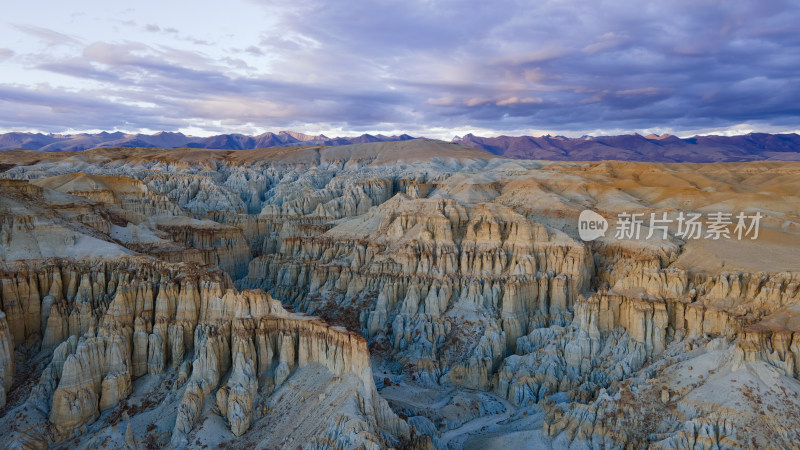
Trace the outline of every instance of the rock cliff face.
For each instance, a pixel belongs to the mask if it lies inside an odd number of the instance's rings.
[[[134,443],[178,447],[231,443],[269,447],[509,446],[519,431],[540,445],[667,448],[745,446],[782,447],[800,439],[796,392],[800,394],[800,229],[797,225],[800,165],[659,165],[655,164],[513,162],[452,144],[419,140],[345,147],[228,151],[126,149],[94,150],[71,156],[19,153],[0,181],[0,300],[6,320],[0,319],[0,365],[7,411],[32,406],[28,419],[54,442],[72,438],[87,446]],[[674,220],[682,212],[763,214],[758,239],[731,239],[682,239],[673,222],[666,237],[627,239],[614,237],[619,213],[664,214]],[[610,222],[606,235],[591,243],[578,238],[578,216],[583,209],[595,210]],[[19,445],[36,441],[8,412],[0,421],[13,429],[2,441]]]
[[[213,221],[183,220],[170,219],[165,221],[160,221],[156,226],[158,230],[166,233],[170,240],[179,243],[185,244],[187,248],[198,250],[203,264],[218,267],[227,271],[232,277],[239,278],[245,275],[250,257],[250,247],[241,229],[231,226],[223,225]],[[181,261],[186,250],[171,250],[158,255],[167,260],[176,261]]]
[[[5,406],[8,391],[12,388],[15,372],[15,357],[13,337],[10,332],[5,314],[0,314],[0,376],[2,379],[2,392],[0,392],[0,407]]]
[[[16,267],[1,278],[3,287],[1,299],[16,327],[9,328],[5,316],[0,317],[0,372],[3,376],[4,394],[12,388],[15,341],[29,344],[51,356],[35,384],[26,386],[30,393],[18,409],[30,405],[53,426],[50,437],[55,443],[78,435],[90,439],[97,420],[120,411],[134,391],[134,384],[142,378],[168,381],[177,375],[167,392],[175,395],[181,392],[170,445],[181,448],[189,443],[187,437],[200,417],[205,416],[204,403],[216,404],[235,436],[239,436],[265,414],[262,404],[276,388],[295,378],[295,371],[308,365],[318,365],[332,375],[327,381],[345,376],[355,376],[353,387],[366,404],[353,418],[365,422],[364,428],[355,434],[342,434],[344,440],[363,434],[378,445],[388,440],[409,439],[409,426],[393,414],[378,395],[372,379],[366,340],[345,330],[332,327],[313,317],[290,313],[263,291],[236,291],[225,272],[199,270],[193,266],[157,262],[141,257],[113,262],[42,262]],[[328,407],[332,415],[337,409]]]
[[[277,253],[256,258],[250,264],[250,272],[240,285],[267,289],[305,311],[324,314],[338,305],[369,303],[364,310],[356,311],[342,323],[376,341],[384,341],[399,356],[416,366],[420,376],[435,381],[446,376],[466,386],[487,389],[492,374],[501,360],[514,349],[518,337],[527,334],[531,320],[538,316],[559,320],[570,309],[578,294],[588,288],[593,264],[586,248],[565,236],[547,232],[545,228],[505,208],[465,207],[451,200],[437,199],[414,200],[401,193],[394,198],[352,220],[341,221],[322,236],[301,235],[285,237]],[[471,342],[458,339],[458,335],[468,327],[478,340]],[[441,357],[451,352],[473,353],[469,360]]]

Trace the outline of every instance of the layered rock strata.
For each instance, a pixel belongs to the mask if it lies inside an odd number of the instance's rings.
[[[203,271],[190,266],[160,263],[142,258],[115,262],[69,263],[41,263],[19,267],[1,277],[0,299],[14,326],[9,328],[4,317],[0,318],[0,372],[7,392],[14,377],[14,341],[35,343],[53,355],[26,400],[50,421],[55,442],[83,434],[105,411],[114,410],[132,393],[132,383],[141,376],[161,377],[178,372],[174,388],[184,391],[175,420],[172,446],[184,446],[208,396],[216,391],[216,403],[235,436],[242,435],[264,412],[256,407],[275,389],[292,377],[295,370],[309,364],[320,364],[339,377],[349,374],[356,376],[365,402],[363,417],[371,418],[375,440],[409,438],[408,426],[394,416],[379,396],[372,381],[369,356],[364,339],[344,330],[333,328],[315,318],[285,312],[280,303],[262,291],[232,289],[230,278],[223,272]]]

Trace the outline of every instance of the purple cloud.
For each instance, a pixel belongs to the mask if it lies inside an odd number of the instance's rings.
[[[15,53],[13,50],[6,48],[0,48],[0,62],[5,61],[3,60],[9,59],[15,55]]]
[[[374,2],[359,0],[342,5],[318,0],[283,2],[253,0],[271,20],[255,39],[243,40],[237,48],[222,47],[204,37],[187,49],[187,34],[173,27],[146,25],[146,29],[173,37],[159,46],[131,39],[120,41],[98,36],[80,40],[52,30],[27,27],[19,29],[52,43],[65,40],[82,51],[45,57],[30,68],[97,84],[95,88],[53,88],[45,94],[57,105],[71,101],[75,92],[95,95],[106,114],[100,122],[119,117],[148,129],[178,128],[216,122],[247,124],[257,127],[298,126],[323,122],[347,129],[424,129],[476,127],[498,131],[528,129],[572,130],[669,128],[675,130],[722,127],[744,122],[795,128],[800,114],[800,36],[795,30],[800,14],[796,1],[735,2],[655,1],[633,7],[626,1],[529,2],[429,1],[417,0]],[[0,120],[0,127],[16,124],[27,107],[45,108],[44,104],[32,102],[42,88],[18,83],[12,88],[30,95],[3,101],[20,109],[8,107]],[[54,109],[47,114],[48,121],[72,128],[88,120]],[[36,117],[25,112],[25,121],[35,127]]]

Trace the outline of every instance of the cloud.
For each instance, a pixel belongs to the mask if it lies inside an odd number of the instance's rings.
[[[453,98],[449,97],[441,97],[437,98],[429,98],[427,101],[428,104],[436,106],[450,106],[454,104],[454,102]]]
[[[169,27],[163,28],[156,24],[146,24],[143,28],[145,31],[153,33],[158,33],[178,35],[180,33],[179,30],[173,27]]]
[[[145,128],[150,125],[154,125],[158,128],[175,126],[175,122],[168,119],[159,118],[156,111],[151,108],[144,108],[121,104],[102,97],[102,93],[96,92],[92,96],[90,92],[69,92],[46,85],[40,85],[33,89],[12,85],[0,85],[0,125],[6,128],[48,130],[60,131],[67,129],[111,129],[128,127],[132,129]]]
[[[244,51],[254,56],[264,56],[264,53],[259,47],[252,45],[244,49]]]
[[[608,32],[596,38],[596,41],[582,48],[582,52],[590,54],[594,54],[616,48],[620,45],[628,40],[628,36],[621,36],[613,32]]]
[[[59,45],[79,45],[82,43],[77,38],[47,28],[31,25],[15,25],[14,28],[28,35],[35,37],[40,40],[45,42],[52,46]]]
[[[257,127],[311,127],[322,122],[350,129],[424,130],[428,129],[541,130],[616,130],[724,128],[743,123],[794,127],[800,117],[800,39],[795,31],[800,12],[797,2],[771,1],[756,3],[739,0],[724,3],[656,0],[639,9],[622,0],[592,0],[494,3],[482,1],[358,0],[342,5],[318,0],[254,1],[271,23],[233,45],[215,41],[215,35],[196,33],[196,39],[181,26],[167,28],[136,17],[137,28],[172,37],[159,46],[132,36],[118,39],[88,31],[79,38],[45,28],[22,26],[17,29],[53,45],[68,43],[70,50],[54,55],[25,55],[17,46],[0,53],[0,62],[15,54],[37,62],[25,68],[76,80],[47,89],[18,79],[9,82],[20,95],[4,98],[0,127],[19,122],[43,122],[73,126],[93,120],[103,124],[118,121],[152,129],[242,124]],[[93,96],[103,114],[87,113],[75,118],[65,105],[81,96]],[[210,16],[205,28],[218,28]],[[246,34],[234,31],[233,39]]]
[[[519,104],[525,104],[542,103],[542,99],[540,98],[526,97],[521,99],[515,96],[509,97],[496,102],[496,106],[507,106]]]
[[[542,47],[520,53],[512,54],[489,60],[489,64],[499,66],[530,66],[564,57],[573,51],[571,47],[556,45],[547,45]]]
[[[64,60],[64,61],[44,63],[37,66],[38,69],[82,79],[87,79],[110,82],[115,82],[119,81],[119,77],[115,74],[110,72],[97,69],[94,65],[86,64],[80,60]]]

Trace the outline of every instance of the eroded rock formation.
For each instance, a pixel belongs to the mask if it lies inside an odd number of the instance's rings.
[[[0,368],[10,409],[26,400],[55,431],[50,441],[72,438],[91,446],[103,426],[122,425],[111,441],[128,446],[147,425],[128,410],[154,421],[154,446],[220,442],[209,430],[223,423],[232,442],[261,442],[264,446],[369,447],[404,444],[421,446],[508,445],[503,434],[524,430],[544,445],[668,448],[783,445],[800,439],[800,418],[794,416],[800,373],[798,229],[796,225],[800,166],[758,163],[771,177],[740,165],[671,165],[521,162],[499,159],[451,144],[419,141],[346,147],[232,151],[95,150],[78,155],[80,174],[56,156],[19,155],[0,183],[0,253],[3,257],[0,298],[7,322],[0,321]],[[710,204],[728,213],[763,212],[760,240],[681,239],[673,225],[665,238],[621,240],[612,236],[617,213],[709,213]],[[609,220],[609,233],[592,243],[578,239],[577,218],[582,209],[593,209]],[[40,356],[37,382],[23,388],[13,368],[33,369],[20,355]],[[162,406],[149,405],[140,394],[151,388]],[[3,442],[34,442],[29,433],[16,433]],[[381,394],[410,419],[398,419]],[[328,321],[289,312],[281,304]],[[488,429],[482,438],[466,431]]]

